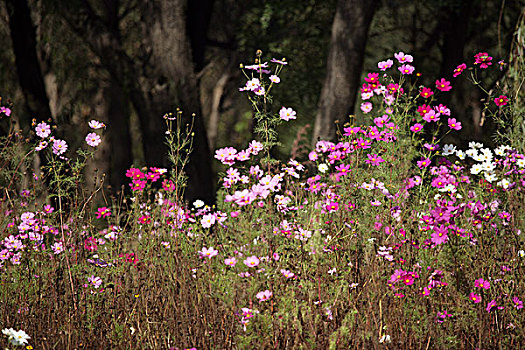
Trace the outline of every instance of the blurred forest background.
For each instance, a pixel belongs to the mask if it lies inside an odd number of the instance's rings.
[[[416,69],[422,73],[422,82],[432,87],[437,78],[451,78],[453,69],[460,63],[471,63],[473,55],[480,51],[487,52],[497,60],[510,58],[513,36],[525,6],[522,0],[260,0],[1,0],[0,7],[0,92],[3,105],[13,102],[13,113],[21,129],[30,130],[32,119],[51,121],[73,150],[83,143],[91,118],[108,124],[102,145],[86,174],[89,183],[95,171],[107,174],[105,182],[115,192],[126,186],[125,170],[132,166],[168,166],[164,142],[165,122],[161,116],[180,108],[188,121],[194,113],[195,142],[188,169],[189,181],[187,192],[189,201],[198,198],[214,203],[218,162],[213,160],[214,149],[227,146],[244,148],[253,137],[253,118],[248,100],[237,89],[246,83],[238,64],[252,64],[257,49],[261,49],[265,58],[286,58],[289,63],[281,77],[282,81],[274,96],[275,106],[293,107],[299,118],[281,130],[282,148],[276,150],[276,157],[289,158],[291,150],[300,158],[302,146],[311,146],[318,137],[335,138],[335,121],[346,122],[350,114],[356,114],[360,122],[369,122],[359,111],[358,94],[363,74],[377,70],[377,62],[392,57],[394,52],[404,51],[414,56]],[[452,140],[459,144],[468,140],[489,140],[493,127],[489,121],[480,127],[482,92],[463,80],[454,84],[455,94],[451,102],[453,116],[464,124],[463,140]],[[501,77],[491,76],[487,84],[495,84]]]

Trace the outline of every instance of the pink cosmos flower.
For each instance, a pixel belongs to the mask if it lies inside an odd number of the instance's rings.
[[[481,296],[476,294],[473,292],[471,292],[469,296],[469,299],[475,303],[480,303],[482,301]]]
[[[379,73],[368,73],[367,77],[365,79],[366,82],[371,83],[377,83],[378,81]]]
[[[435,110],[431,110],[423,116],[423,120],[427,121],[428,122],[435,122],[439,121],[440,117],[439,113],[436,113]]]
[[[42,122],[38,124],[35,129],[37,136],[38,136],[42,138],[46,138],[50,135],[51,131],[51,130],[50,126],[46,123],[44,122]]]
[[[62,242],[56,242],[51,246],[51,250],[52,248],[54,254],[57,255],[64,251],[64,247]]]
[[[504,95],[500,95],[500,96],[494,99],[495,104],[499,107],[506,105],[508,102],[508,97]]]
[[[0,108],[0,113],[4,113],[5,115],[9,117],[11,113],[11,109],[3,106],[1,107]]]
[[[259,300],[259,302],[265,301],[269,300],[272,296],[273,294],[271,291],[267,290],[263,291],[262,291],[256,294],[256,296]]]
[[[170,192],[174,191],[175,189],[175,185],[172,180],[169,180],[167,179],[162,182],[162,187],[165,191]]]
[[[445,78],[440,79],[442,80],[436,80],[436,88],[441,91],[446,92],[446,91],[450,91],[452,88],[449,81],[445,80]]]
[[[394,62],[390,59],[386,60],[388,61],[382,61],[378,63],[378,67],[381,71],[385,71],[390,68],[392,67],[393,63]]]
[[[429,167],[431,162],[429,158],[425,158],[421,157],[421,160],[417,161],[417,166],[421,169],[428,167]]]
[[[235,257],[231,257],[226,259],[225,258],[224,263],[227,265],[232,267],[236,265],[237,261]]]
[[[485,289],[489,289],[490,287],[490,282],[485,280],[481,278],[476,280],[474,286],[478,288]]]
[[[480,66],[480,68],[485,69],[489,67],[492,63],[492,57],[487,54],[489,53],[484,52],[480,52],[474,56],[475,60],[474,64],[479,64]]]
[[[255,267],[259,265],[260,261],[257,256],[252,256],[247,258],[243,261],[246,266],[251,267]]]
[[[381,163],[386,161],[377,154],[367,154],[368,159],[365,160],[366,163],[374,166],[378,166]]]
[[[48,142],[44,140],[42,140],[38,143],[40,144],[35,148],[36,151],[40,151],[44,149],[48,146]]]
[[[209,228],[216,223],[216,216],[213,214],[207,214],[203,216],[201,220],[201,224],[203,228]]]
[[[92,147],[96,147],[100,144],[101,140],[100,136],[95,133],[89,133],[86,137],[85,139],[87,144]]]
[[[487,304],[486,310],[487,312],[491,312],[494,307],[497,307],[497,304],[495,300],[494,299],[492,300],[488,303]]]
[[[288,278],[292,278],[296,275],[290,271],[285,269],[281,269],[280,271],[285,278],[290,279]]]
[[[366,102],[361,104],[360,108],[365,114],[370,112],[372,109],[373,108],[372,103],[368,102]]]
[[[415,133],[416,133],[422,130],[423,126],[422,124],[418,123],[416,123],[416,124],[410,127],[410,130]]]
[[[109,208],[105,207],[101,207],[97,209],[97,217],[98,219],[107,217],[111,215],[111,212]]]
[[[460,122],[457,122],[455,118],[448,118],[448,124],[451,129],[457,130],[461,130],[462,128],[462,126]]]
[[[147,183],[147,181],[143,180],[133,180],[132,183],[129,184],[132,190],[133,191],[137,191],[142,192],[144,189]]]
[[[271,82],[276,84],[280,83],[280,79],[279,77],[275,75],[271,75],[269,78]]]
[[[91,120],[88,124],[90,128],[95,129],[105,128],[107,126],[103,123],[95,120]]]
[[[402,66],[398,67],[398,70],[404,75],[410,75],[414,72],[415,68],[412,66],[408,64],[403,64]]]
[[[99,277],[97,277],[93,275],[88,278],[88,283],[92,286],[97,289],[102,285],[102,279]]]
[[[206,258],[210,259],[215,256],[218,255],[218,250],[213,249],[213,247],[208,248],[204,247],[203,247],[201,251],[198,252],[200,258]]]
[[[433,95],[433,91],[429,88],[425,87],[423,87],[420,93],[420,97],[421,96],[425,98],[428,98]]]
[[[288,121],[292,119],[296,119],[296,112],[291,108],[282,107],[279,113],[280,118],[283,120]]]
[[[522,309],[523,307],[523,303],[518,297],[514,297],[512,300],[515,308],[518,309]]]
[[[60,155],[66,152],[68,148],[66,141],[57,139],[55,139],[53,143],[52,150],[54,154],[59,155]]]
[[[462,74],[462,73],[467,67],[465,63],[461,63],[463,64],[458,65],[455,70],[454,69],[453,76],[454,78]]]
[[[400,53],[395,53],[394,56],[399,62],[400,63],[409,63],[413,62],[413,56],[406,54],[402,53],[404,52],[398,52]]]

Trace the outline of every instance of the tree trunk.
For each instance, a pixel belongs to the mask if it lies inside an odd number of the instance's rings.
[[[338,0],[332,28],[332,32],[327,65],[327,71],[319,102],[319,109],[316,117],[313,134],[313,141],[316,142],[318,138],[325,139],[335,139],[337,130],[335,123],[343,124],[347,119],[348,115],[353,113],[356,99],[356,95],[359,89],[359,80],[362,70],[364,54],[370,23],[379,4],[378,0],[363,1],[359,0]]]
[[[180,0],[176,1],[155,0],[146,2],[142,12],[144,29],[146,34],[144,45],[148,50],[148,61],[140,62],[129,57],[120,43],[119,33],[108,27],[107,23],[96,14],[87,1],[77,3],[80,7],[64,13],[69,24],[88,44],[112,76],[128,94],[139,118],[143,140],[144,152],[147,164],[153,166],[168,166],[167,149],[164,142],[165,123],[162,116],[169,112],[174,112],[178,106],[182,109],[187,120],[195,113],[193,152],[186,170],[189,178],[185,197],[190,201],[199,198],[211,204],[215,202],[215,196],[211,168],[211,157],[208,146],[204,122],[200,114],[200,104],[189,42],[186,33],[184,1]]]
[[[34,118],[38,121],[46,120],[51,117],[51,113],[49,105],[49,100],[47,96],[36,49],[36,34],[29,7],[26,0],[6,0],[7,11],[8,15],[10,32],[15,58],[15,63],[18,77],[25,101],[25,112],[19,116],[21,125],[27,128],[31,127],[31,120]]]

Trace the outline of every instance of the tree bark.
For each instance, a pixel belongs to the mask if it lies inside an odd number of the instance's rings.
[[[10,32],[15,58],[15,63],[18,77],[25,101],[25,112],[20,117],[20,122],[23,127],[29,128],[31,125],[31,121],[34,117],[38,121],[46,120],[51,117],[51,113],[49,105],[49,100],[47,95],[36,48],[37,43],[36,38],[36,33],[28,4],[26,0],[6,0],[7,11],[8,15]]]
[[[374,14],[379,4],[378,0],[363,1],[359,0],[338,0],[332,28],[332,32],[327,65],[327,71],[319,102],[319,108],[316,118],[313,133],[313,141],[316,142],[318,138],[332,140],[336,138],[336,122],[343,124],[347,119],[348,115],[353,113],[356,100],[356,95],[359,89],[359,80],[362,70],[364,55],[370,24]]]
[[[151,0],[144,3],[142,23],[145,31],[145,46],[148,50],[148,61],[139,61],[128,56],[119,40],[119,33],[109,28],[106,22],[96,14],[87,1],[77,2],[78,8],[64,14],[72,28],[84,39],[112,76],[128,94],[132,104],[139,117],[146,161],[151,166],[168,166],[167,148],[164,142],[165,123],[162,116],[180,106],[187,120],[195,113],[193,150],[186,171],[189,178],[185,197],[191,201],[198,198],[212,204],[216,201],[211,168],[211,159],[203,120],[200,114],[200,104],[189,42],[186,33],[184,1]]]

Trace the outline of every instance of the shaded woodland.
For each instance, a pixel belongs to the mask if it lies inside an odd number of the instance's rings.
[[[524,1],[429,0],[425,1],[375,0],[236,1],[232,0],[2,0],[0,7],[0,74],[0,95],[5,103],[10,99],[20,128],[28,130],[33,120],[50,120],[60,128],[73,147],[81,143],[87,131],[87,120],[96,119],[109,125],[101,148],[86,174],[89,183],[95,172],[106,175],[105,182],[114,194],[126,186],[125,172],[131,165],[169,167],[163,137],[165,129],[164,114],[180,109],[186,121],[194,125],[195,137],[187,171],[188,177],[187,200],[199,198],[210,204],[215,202],[217,164],[213,160],[214,149],[228,145],[244,147],[253,137],[252,113],[246,99],[237,90],[245,82],[238,63],[252,63],[255,51],[261,48],[264,57],[287,58],[291,66],[283,75],[282,86],[276,97],[277,102],[295,109],[299,118],[295,126],[282,130],[283,144],[310,145],[319,138],[334,139],[338,126],[348,121],[351,114],[365,124],[367,117],[359,113],[359,83],[363,74],[377,69],[376,63],[400,51],[413,54],[424,77],[439,75],[448,79],[457,65],[472,58],[476,52],[485,51],[500,59],[507,59],[518,18],[524,14]],[[450,101],[456,118],[463,123],[471,140],[489,140],[493,129],[490,121],[481,126],[480,93],[469,86],[458,85],[460,99]],[[282,158],[289,157],[290,146],[274,150]],[[489,77],[495,85],[499,76]]]

